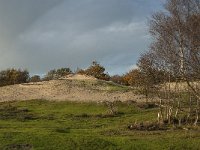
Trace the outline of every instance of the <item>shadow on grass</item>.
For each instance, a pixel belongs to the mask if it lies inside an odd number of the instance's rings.
[[[33,150],[33,146],[30,144],[13,144],[5,146],[6,147],[2,149],[4,150]]]
[[[91,114],[93,115],[85,113],[78,115],[74,115],[73,118],[76,119],[82,119],[87,118],[92,119],[92,118],[96,119],[107,118],[120,117],[124,115],[126,113],[122,112],[118,112],[115,114],[109,114],[111,113],[103,114],[94,114],[96,115]]]
[[[70,128],[57,128],[55,131],[59,133],[70,133]]]
[[[34,120],[38,118],[35,114],[31,113],[28,108],[19,108],[15,106],[13,106],[9,104],[8,105],[4,105],[0,107],[0,118],[1,120],[16,119],[20,121]]]

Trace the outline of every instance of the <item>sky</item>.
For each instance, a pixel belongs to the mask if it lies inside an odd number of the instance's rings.
[[[112,75],[125,73],[136,66],[136,63],[140,54],[147,50],[152,40],[148,32],[148,21],[153,13],[162,10],[162,7],[164,0],[0,0],[0,71],[12,67],[17,68],[28,69],[31,74],[42,74],[54,68],[69,67],[73,70],[80,68],[86,68],[95,60],[105,67],[107,72]]]

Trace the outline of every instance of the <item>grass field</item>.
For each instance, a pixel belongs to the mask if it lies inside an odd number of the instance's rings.
[[[53,102],[42,100],[31,100],[33,101],[28,101],[0,103],[0,150],[16,150],[20,149],[47,150],[92,150],[113,150],[124,150],[128,149],[133,150],[155,150],[160,149],[179,150],[188,150],[192,149],[196,150],[200,149],[200,130],[188,130],[188,131],[176,129],[172,130],[156,131],[143,131],[129,130],[127,126],[137,121],[155,121],[156,117],[157,108],[145,109],[134,105],[136,104],[119,103],[115,105],[118,110],[118,114],[114,116],[108,114],[108,108],[105,104],[89,103],[63,102]]]

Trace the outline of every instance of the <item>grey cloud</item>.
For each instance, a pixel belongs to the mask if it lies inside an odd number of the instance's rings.
[[[148,46],[151,40],[148,36],[147,19],[151,12],[160,9],[160,5],[159,0],[154,0],[150,1],[146,0],[86,0],[71,0],[61,1],[51,0],[53,1],[45,0],[43,4],[38,0],[18,0],[22,3],[16,5],[12,10],[18,11],[22,6],[26,8],[20,13],[25,13],[24,17],[30,19],[25,19],[21,18],[22,21],[19,23],[20,19],[13,20],[13,23],[18,22],[17,28],[9,26],[5,29],[10,30],[10,36],[15,35],[13,44],[9,47],[8,44],[0,47],[1,48],[7,50],[6,52],[0,49],[0,54],[4,54],[4,58],[1,60],[0,69],[10,66],[29,68],[33,73],[42,73],[53,68],[69,66],[74,69],[77,67],[87,67],[92,60],[100,61],[107,68],[110,73],[120,73],[126,71],[136,63],[137,58],[141,52],[148,48]],[[8,0],[11,4],[16,4],[16,1]],[[28,9],[30,5],[34,6],[36,8]],[[2,21],[10,20],[6,16]],[[0,6],[0,12],[6,13],[6,10],[1,10]],[[24,14],[16,13],[17,17]],[[0,25],[0,31],[2,30],[1,23]],[[6,59],[10,57],[10,61]],[[40,7],[36,6],[40,4]],[[26,20],[28,22],[22,22]]]
[[[1,0],[0,3],[0,30],[1,32],[0,33],[4,32],[3,36],[9,36],[10,39],[19,33],[25,30],[30,26],[32,25],[32,23],[44,14],[50,9],[54,7],[64,0],[39,0]]]

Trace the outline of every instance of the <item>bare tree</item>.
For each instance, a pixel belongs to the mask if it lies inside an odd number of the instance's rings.
[[[184,115],[187,114],[187,121],[192,115],[192,111],[195,116],[194,125],[197,125],[199,118],[200,85],[199,81],[200,79],[200,0],[167,0],[165,7],[165,11],[161,12],[155,13],[150,21],[150,32],[154,40],[150,48],[148,57],[141,57],[145,60],[141,61],[147,63],[147,67],[143,65],[145,69],[149,70],[147,69],[150,65],[155,78],[158,78],[154,70],[164,71],[165,78],[163,78],[164,85],[164,89],[160,89],[161,97],[162,99],[159,105],[160,107],[159,118],[167,119],[170,124],[172,115],[179,120],[179,124],[181,124]],[[186,106],[182,106],[183,101],[185,101],[182,95],[183,91],[190,95],[187,99],[187,109]],[[175,90],[172,91],[169,82],[171,82],[172,77],[176,84],[175,86]],[[184,83],[188,86],[184,89],[181,87]],[[152,57],[153,55],[153,59],[148,59]],[[151,77],[148,75],[149,79]]]

